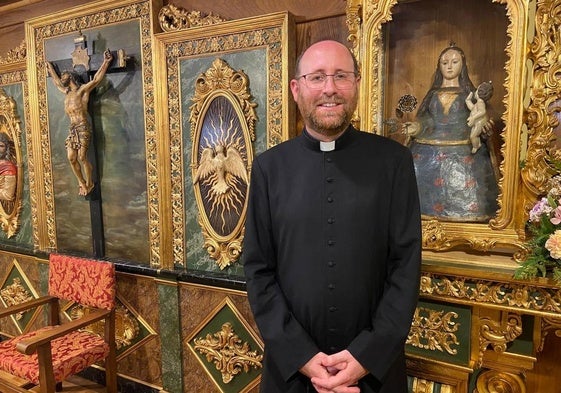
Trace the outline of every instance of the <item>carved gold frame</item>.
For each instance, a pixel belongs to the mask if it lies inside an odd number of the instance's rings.
[[[501,148],[503,159],[500,165],[498,208],[496,216],[487,223],[447,222],[435,219],[423,219],[423,248],[425,257],[435,260],[453,260],[460,263],[477,259],[473,254],[481,255],[491,253],[502,254],[497,258],[506,267],[511,268],[516,265],[512,262],[512,253],[515,260],[521,259],[525,253],[524,236],[525,207],[519,196],[521,190],[520,161],[523,157],[525,144],[520,131],[525,129],[523,122],[523,102],[527,87],[525,82],[526,36],[529,14],[527,3],[520,0],[503,0],[495,2],[505,5],[508,24],[506,34],[508,41],[505,51],[507,58],[505,66],[506,76],[504,83],[505,95],[503,100],[506,110],[502,117],[506,126],[501,135],[505,142]],[[397,4],[398,0],[352,0],[347,2],[347,25],[349,29],[349,39],[353,51],[359,60],[362,77],[360,88],[362,93],[357,113],[361,128],[379,133],[382,131],[381,116],[384,106],[384,78],[383,73],[385,50],[382,31],[384,24],[392,22],[392,7]],[[480,261],[484,266],[496,257],[487,255]],[[528,151],[536,150],[537,145],[528,145]],[[472,254],[466,258],[466,250]]]
[[[135,20],[140,23],[140,36],[142,55],[142,69],[145,94],[143,98],[145,122],[145,145],[146,153],[148,218],[150,246],[150,265],[158,268],[161,262],[160,213],[161,209],[160,200],[159,168],[156,160],[159,143],[157,138],[154,114],[154,101],[151,93],[154,89],[152,50],[151,42],[153,37],[155,8],[161,7],[161,0],[103,0],[67,9],[57,13],[35,18],[25,22],[27,48],[31,49],[27,56],[27,66],[29,79],[31,120],[29,124],[32,130],[32,145],[40,147],[33,151],[33,157],[38,166],[35,182],[37,213],[35,215],[39,250],[49,251],[57,249],[56,224],[53,182],[53,171],[51,165],[51,144],[49,132],[47,97],[47,74],[45,54],[45,41],[63,35],[76,34],[77,31]]]
[[[2,106],[2,111],[9,124],[11,138],[14,143],[18,173],[16,195],[16,205],[10,215],[1,210],[2,229],[6,231],[9,238],[20,228],[20,216],[22,205],[22,199],[24,176],[24,161],[26,167],[30,190],[31,218],[34,224],[35,224],[37,215],[36,200],[36,196],[33,185],[35,184],[35,167],[32,155],[33,148],[31,145],[31,133],[21,129],[21,121],[14,105],[13,100],[7,99]],[[27,54],[25,40],[16,47],[8,52],[5,58],[0,58],[0,87],[13,84],[21,84],[23,92],[23,111],[26,125],[30,125],[29,94],[25,59]],[[20,138],[25,138],[27,149],[27,157],[22,157],[21,144],[23,140]],[[34,245],[38,243],[36,224],[32,225],[32,235]]]
[[[183,152],[192,146],[183,146],[183,135],[191,131],[182,127],[182,117],[191,118],[190,114],[182,112],[182,100],[180,62],[184,60],[194,60],[204,57],[220,58],[221,55],[243,52],[261,48],[266,50],[267,69],[262,71],[261,76],[266,78],[267,85],[266,98],[266,118],[258,121],[265,125],[266,133],[266,147],[271,147],[288,138],[294,116],[294,105],[290,99],[288,87],[293,57],[293,21],[290,13],[283,12],[219,23],[215,21],[208,25],[196,23],[193,27],[157,34],[155,51],[157,82],[160,87],[155,94],[156,101],[161,105],[156,112],[158,128],[162,131],[160,136],[163,143],[169,146],[169,151],[162,151],[160,166],[170,175],[163,177],[170,180],[163,185],[171,197],[167,202],[171,209],[169,226],[172,231],[161,234],[171,246],[166,252],[169,267],[186,265],[186,238],[185,177],[192,175],[184,173]],[[206,244],[211,244],[211,248],[220,247],[231,241],[210,234],[205,240]],[[240,247],[243,234],[243,225],[235,236],[235,248]],[[232,254],[224,263],[230,264],[234,261]],[[220,255],[225,255],[225,251],[214,259],[220,260]],[[248,150],[255,148],[248,144]]]
[[[0,203],[0,229],[4,231],[8,238],[13,237],[19,229],[20,224],[19,220],[22,206],[23,178],[23,163],[22,150],[20,144],[20,140],[22,136],[21,121],[18,114],[15,100],[11,97],[0,87],[0,132],[5,134],[7,138],[11,142],[15,161],[14,163],[17,168],[16,181],[16,185],[12,201]]]
[[[222,270],[233,263],[241,256],[244,220],[247,208],[247,194],[249,187],[250,168],[253,157],[252,143],[255,139],[255,124],[257,119],[251,95],[248,76],[241,70],[234,70],[222,59],[217,58],[209,69],[197,78],[190,117],[192,146],[191,165],[194,190],[204,241],[204,247]],[[219,227],[225,223],[225,214],[233,215],[236,220],[227,233],[219,232]],[[205,179],[197,180],[199,172],[213,177],[207,181],[210,189],[205,192],[202,185]],[[223,103],[219,113],[211,113],[211,108],[216,108],[219,102]],[[219,158],[224,166],[218,169],[215,163]],[[219,192],[211,191],[222,184],[224,188]],[[228,105],[233,113],[224,113]],[[223,149],[225,153],[217,153],[217,149]],[[210,126],[205,130],[205,123]]]

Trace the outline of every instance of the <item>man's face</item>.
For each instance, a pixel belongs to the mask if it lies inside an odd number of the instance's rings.
[[[5,142],[0,142],[0,158],[3,159],[6,157],[7,151],[7,147]]]
[[[319,89],[312,89],[303,77],[292,80],[290,84],[292,93],[301,113],[307,129],[328,136],[336,135],[344,131],[349,125],[358,100],[357,78],[350,88],[342,89],[336,86],[332,77],[328,76],[325,85]],[[333,75],[339,72],[354,72],[354,63],[348,50],[341,44],[331,41],[324,41],[311,46],[304,54],[300,61],[297,77],[317,72],[322,72],[328,75]]]

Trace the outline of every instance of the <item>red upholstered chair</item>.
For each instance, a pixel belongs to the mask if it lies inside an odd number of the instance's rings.
[[[110,263],[55,254],[51,254],[49,266],[49,284],[48,295],[31,301],[0,310],[0,318],[42,305],[48,308],[48,325],[37,330],[0,342],[0,393],[27,392],[34,386],[33,391],[37,392],[37,385],[41,393],[55,393],[55,386],[60,388],[64,379],[83,370],[98,361],[105,360],[107,393],[116,393],[115,305],[116,285],[114,265]],[[75,302],[88,307],[89,311],[82,318],[61,324],[59,299]],[[84,330],[85,326],[104,319],[104,337]]]

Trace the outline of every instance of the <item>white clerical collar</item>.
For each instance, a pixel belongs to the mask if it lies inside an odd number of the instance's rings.
[[[320,142],[320,150],[326,152],[335,150],[335,140],[327,142],[321,141]]]

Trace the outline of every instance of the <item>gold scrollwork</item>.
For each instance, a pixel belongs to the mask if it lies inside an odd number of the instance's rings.
[[[252,367],[257,369],[262,367],[263,355],[251,350],[247,342],[242,343],[242,340],[234,332],[231,323],[227,322],[222,325],[222,330],[213,334],[207,334],[205,338],[194,338],[194,349],[205,355],[208,362],[213,362],[217,370],[221,372],[223,382],[226,384],[232,381],[236,375],[243,371],[247,373]]]
[[[476,305],[487,304],[504,306],[520,310],[561,314],[561,289],[557,288],[529,286],[523,283],[515,283],[496,282],[489,280],[477,280],[431,273],[424,273],[421,278],[420,293],[427,297],[436,297],[441,300],[446,297],[451,301],[456,301]]]
[[[482,365],[484,351],[490,346],[492,346],[495,352],[502,353],[507,349],[507,344],[515,340],[522,332],[522,321],[521,316],[517,314],[509,313],[502,321],[498,322],[490,318],[485,317],[480,319],[479,340],[479,356],[477,364],[478,369]]]
[[[26,51],[26,45],[25,40],[21,40],[23,41],[15,48],[10,50],[6,53],[5,57],[0,57],[0,65],[16,63],[17,62],[21,62],[25,61],[27,52]]]
[[[17,112],[17,106],[15,101],[12,97],[8,96],[4,90],[0,87],[0,227],[6,234],[8,238],[13,237],[18,231],[20,224],[19,220],[22,207],[23,177],[23,167],[22,154],[20,144],[20,140],[22,133],[20,126],[21,121]]]
[[[492,393],[496,392],[515,393],[526,393],[526,387],[524,379],[519,375],[506,372],[491,370],[487,370],[479,374],[477,378],[476,388],[474,393]]]
[[[10,285],[5,286],[0,292],[0,294],[7,306],[11,306],[23,303],[34,299],[33,295],[23,286],[19,277],[15,277]],[[26,311],[25,311],[15,314],[15,319],[20,321]]]
[[[165,5],[167,6],[162,7],[159,13],[158,18],[160,26],[164,32],[183,30],[188,28],[200,26],[205,26],[226,21],[226,19],[211,13],[207,15],[203,15],[201,11],[188,11],[181,7],[176,6],[172,4]]]
[[[522,179],[526,187],[526,204],[533,204],[537,196],[545,193],[547,181],[553,173],[553,168],[548,164],[551,159],[557,160],[561,159],[561,149],[553,147],[554,141],[557,137],[553,131],[559,123],[557,115],[561,110],[559,103],[561,87],[561,65],[558,60],[561,55],[561,36],[559,32],[561,25],[561,9],[557,0],[537,1],[537,7],[534,20],[536,29],[534,38],[529,48],[528,58],[533,66],[530,71],[533,76],[531,90],[531,102],[527,110],[528,133],[529,137],[525,165],[521,172]]]
[[[545,339],[548,334],[550,330],[554,330],[554,334],[558,337],[561,337],[561,318],[543,317],[541,320],[541,340],[540,344],[538,348],[538,352],[541,352],[544,348],[545,343]]]
[[[193,184],[204,241],[204,247],[212,258],[216,260],[219,268],[223,269],[236,261],[241,253],[244,219],[247,206],[247,192],[249,185],[249,167],[253,157],[251,142],[255,140],[256,107],[249,90],[249,79],[245,73],[232,69],[224,60],[216,58],[209,69],[197,78],[190,118],[191,125],[192,159],[191,163]]]
[[[433,351],[446,352],[451,355],[457,355],[457,349],[451,347],[454,345],[460,345],[456,333],[461,325],[453,320],[458,318],[458,314],[454,312],[439,311],[417,306],[413,319],[412,326],[409,333],[406,344],[416,347]]]

